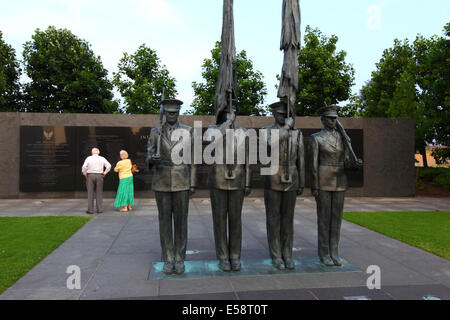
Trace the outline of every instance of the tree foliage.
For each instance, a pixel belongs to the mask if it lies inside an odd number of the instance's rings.
[[[317,110],[325,105],[336,104],[340,101],[344,101],[350,98],[351,92],[351,88],[354,83],[354,70],[352,65],[345,62],[346,52],[342,51],[337,52],[336,45],[339,37],[333,35],[330,37],[325,36],[319,29],[313,29],[307,25],[304,38],[304,44],[300,50],[298,55],[299,67],[299,88],[297,97],[296,114],[299,116],[312,116],[317,115]]]
[[[359,117],[361,112],[362,104],[361,98],[357,95],[354,94],[349,97],[349,100],[345,106],[340,107],[339,114],[340,117]]]
[[[447,148],[438,148],[433,150],[433,155],[438,163],[443,163],[450,158],[450,119],[450,22],[444,28],[444,36],[439,37],[435,36],[430,39],[426,39],[419,35],[414,43],[414,47],[417,69],[417,84],[419,88],[419,99],[423,106],[423,113],[426,117],[429,128],[426,138],[428,142],[440,145],[447,146]]]
[[[25,85],[26,101],[25,111],[38,112],[101,113],[108,113],[117,112],[118,103],[113,101],[112,84],[107,77],[108,72],[103,66],[100,57],[96,56],[86,41],[78,38],[67,29],[60,29],[50,26],[44,31],[37,29],[32,37],[33,40],[25,43],[23,52],[25,71],[31,82]]]
[[[237,55],[236,70],[238,108],[237,115],[251,115],[260,116],[266,114],[266,109],[263,105],[265,96],[267,92],[262,73],[258,71],[254,71],[253,63],[247,56],[246,51],[242,51]],[[202,76],[205,81],[204,83],[192,82],[195,97],[189,113],[196,115],[215,115],[214,105],[216,85],[218,79],[221,54],[221,42],[217,41],[211,52],[211,58],[205,59],[202,68]]]
[[[119,90],[125,102],[125,107],[126,113],[135,114],[154,114],[159,112],[162,95],[164,89],[165,98],[174,98],[176,95],[175,79],[169,75],[169,72],[159,59],[156,52],[143,44],[138,49],[134,54],[123,53],[124,54],[118,65],[118,72],[114,73],[114,77],[113,81]]]
[[[411,45],[407,39],[403,41],[395,40],[393,47],[385,50],[380,60],[376,65],[377,69],[372,73],[372,77],[361,90],[362,109],[362,115],[366,117],[406,117],[415,119],[415,140],[416,148],[426,159],[425,148],[428,144],[438,144],[446,146],[450,146],[450,117],[449,113],[450,95],[450,46],[449,38],[450,23],[445,26],[446,37],[433,36],[428,40],[419,34]],[[438,162],[442,162],[450,157],[448,148],[435,150]]]
[[[0,30],[0,111],[21,111],[22,108],[21,103],[21,87],[19,81],[21,75],[21,71],[19,63],[16,58],[15,50],[3,40],[3,35]]]
[[[388,117],[388,111],[391,106],[392,110],[392,101],[395,92],[400,83],[403,72],[409,72],[414,67],[413,50],[410,45],[408,40],[401,41],[395,38],[393,47],[388,49],[384,50],[382,57],[376,65],[376,71],[372,72],[371,80],[362,88],[361,95],[364,107],[363,115],[366,117]]]

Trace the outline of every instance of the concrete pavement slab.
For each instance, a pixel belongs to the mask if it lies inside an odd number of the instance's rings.
[[[275,290],[238,292],[236,293],[240,301],[241,300],[262,300],[260,301],[269,300],[316,300],[316,298],[312,295],[310,291],[305,289],[288,289],[284,290]]]
[[[431,298],[439,298],[443,300],[450,300],[450,290],[448,286],[438,285],[410,285],[408,286],[386,286],[381,289],[394,298],[392,299],[403,300],[425,300],[426,297]]]
[[[226,277],[202,279],[173,279],[147,280],[151,262],[160,261],[159,225],[155,199],[136,199],[136,208],[127,214],[118,212],[113,206],[113,199],[105,199],[105,212],[96,216],[87,224],[0,296],[0,299],[166,299],[202,298],[223,299],[266,297],[285,299],[292,297],[299,299],[318,299],[366,296],[373,299],[420,299],[423,292],[429,292],[447,299],[450,286],[450,262],[444,259],[352,223],[343,220],[341,235],[340,253],[344,259],[362,271],[358,273],[327,273]],[[212,226],[211,206],[208,199],[193,198],[190,202],[187,261],[204,261],[215,260],[214,237]],[[85,216],[86,199],[0,199],[0,216],[39,216],[43,215],[66,216],[80,215]],[[251,198],[244,201],[242,259],[268,259],[264,204],[262,198]],[[345,206],[345,211],[379,211],[450,210],[450,199],[418,198],[347,198]],[[314,198],[310,197],[300,197],[296,207],[294,243],[294,258],[300,260],[317,255],[317,230]],[[374,293],[365,289],[368,276],[366,270],[369,265],[378,265],[381,269],[382,292]],[[78,265],[81,270],[82,290],[69,290],[66,286],[68,265]]]

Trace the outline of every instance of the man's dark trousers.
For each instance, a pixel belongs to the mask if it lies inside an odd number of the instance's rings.
[[[88,195],[88,212],[93,212],[94,204],[94,192],[95,194],[96,202],[96,206],[97,212],[103,212],[103,179],[102,174],[98,173],[89,173],[86,180],[86,184]]]

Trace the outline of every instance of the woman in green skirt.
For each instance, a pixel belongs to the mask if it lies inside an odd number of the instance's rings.
[[[121,160],[117,163],[114,169],[115,172],[118,172],[119,176],[119,185],[116,196],[114,205],[116,208],[120,208],[119,212],[124,212],[131,211],[134,204],[134,195],[133,176],[133,172],[138,172],[136,165],[133,165],[130,159],[128,159],[128,153],[124,150],[120,150],[120,156]]]

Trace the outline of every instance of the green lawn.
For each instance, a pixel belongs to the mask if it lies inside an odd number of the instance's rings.
[[[90,220],[90,217],[0,217],[0,294],[12,285],[38,263],[63,243],[67,239]]]
[[[344,213],[344,219],[393,238],[429,252],[444,258],[450,261],[450,211],[440,212],[348,212]]]

